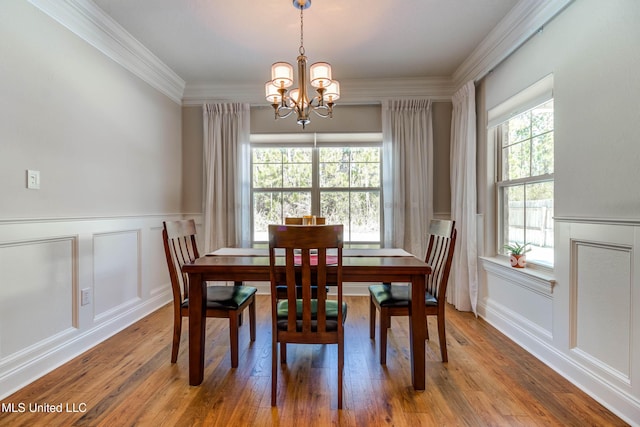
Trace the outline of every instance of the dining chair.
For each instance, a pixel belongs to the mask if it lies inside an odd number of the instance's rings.
[[[290,225],[302,225],[303,219],[302,217],[285,217],[285,224]]]
[[[347,313],[347,305],[342,300],[342,271],[343,225],[306,226],[290,225],[269,225],[269,248],[272,324],[272,384],[271,405],[276,406],[277,397],[278,353],[278,342],[280,351],[280,362],[286,365],[286,355],[287,343],[304,344],[337,344],[338,356],[338,408],[342,409],[342,390],[344,358],[344,324]],[[327,289],[327,266],[335,264],[336,280],[330,284],[337,287],[336,299],[329,299]],[[286,284],[286,298],[278,298],[277,286]],[[285,250],[284,258],[276,255],[276,248]],[[338,249],[336,254],[327,255],[327,249]],[[279,276],[278,271],[282,269],[284,263],[284,274]]]
[[[301,217],[285,217],[283,222],[287,225],[302,225],[303,223],[303,218]],[[318,217],[320,216],[316,217],[316,225],[325,225],[326,223],[326,218],[324,217]]]
[[[432,270],[431,274],[426,277],[425,283],[426,291],[425,296],[426,316],[437,316],[438,331],[441,355],[443,363],[448,361],[446,342],[445,319],[445,297],[456,239],[455,221],[441,220],[432,220],[429,225],[428,233],[429,233],[428,245],[425,262],[431,266]],[[380,311],[379,331],[380,343],[380,364],[386,364],[387,344],[387,330],[390,326],[391,316],[409,316],[411,301],[411,290],[408,285],[384,283],[369,286],[370,300],[370,338],[375,340],[375,324],[376,310]],[[429,338],[427,323],[427,340]]]
[[[174,326],[171,359],[171,363],[176,363],[178,355],[182,325],[182,317],[189,317],[188,276],[182,272],[182,266],[187,263],[191,263],[199,257],[196,241],[196,228],[194,220],[163,221],[163,239],[166,258],[172,286],[174,315]],[[255,341],[256,330],[255,287],[245,286],[206,286],[206,318],[229,318],[231,364],[234,369],[238,366],[238,331],[240,323],[240,317],[245,308],[249,307],[250,335],[251,341]]]

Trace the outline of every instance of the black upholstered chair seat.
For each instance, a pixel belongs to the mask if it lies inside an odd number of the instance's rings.
[[[410,296],[411,290],[410,286],[405,285],[377,284],[369,286],[370,295],[377,301],[380,306],[385,307],[408,307],[410,304]],[[437,300],[429,292],[425,292],[425,304],[428,306],[437,306]]]
[[[257,290],[255,287],[245,286],[208,286],[207,290],[206,307],[209,309],[237,309],[248,300],[251,296],[255,294]],[[188,298],[183,301],[181,308],[187,308],[189,302]]]

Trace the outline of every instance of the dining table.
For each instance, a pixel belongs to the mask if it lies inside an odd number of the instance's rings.
[[[350,249],[344,248],[343,253],[342,272],[343,282],[373,283],[377,282],[398,283],[411,283],[410,336],[411,380],[414,390],[425,390],[425,342],[427,334],[425,311],[425,276],[431,273],[431,266],[401,249]],[[202,383],[204,374],[204,361],[206,318],[206,306],[204,298],[208,281],[232,281],[238,284],[244,282],[261,282],[270,281],[270,269],[268,248],[221,248],[183,266],[182,271],[188,276],[189,290],[189,384],[195,386]],[[327,283],[336,283],[336,266],[327,266]],[[284,274],[284,258],[280,266],[277,256],[276,279]]]

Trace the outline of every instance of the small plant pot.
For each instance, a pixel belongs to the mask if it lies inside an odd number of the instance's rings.
[[[517,268],[525,268],[526,264],[526,256],[523,254],[510,254],[510,263],[512,267]]]

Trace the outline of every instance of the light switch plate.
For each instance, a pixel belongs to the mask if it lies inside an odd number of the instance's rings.
[[[27,188],[30,189],[40,189],[40,173],[39,171],[31,170],[27,170]]]
[[[91,298],[90,288],[86,288],[81,290],[81,306],[84,306],[90,304]]]

